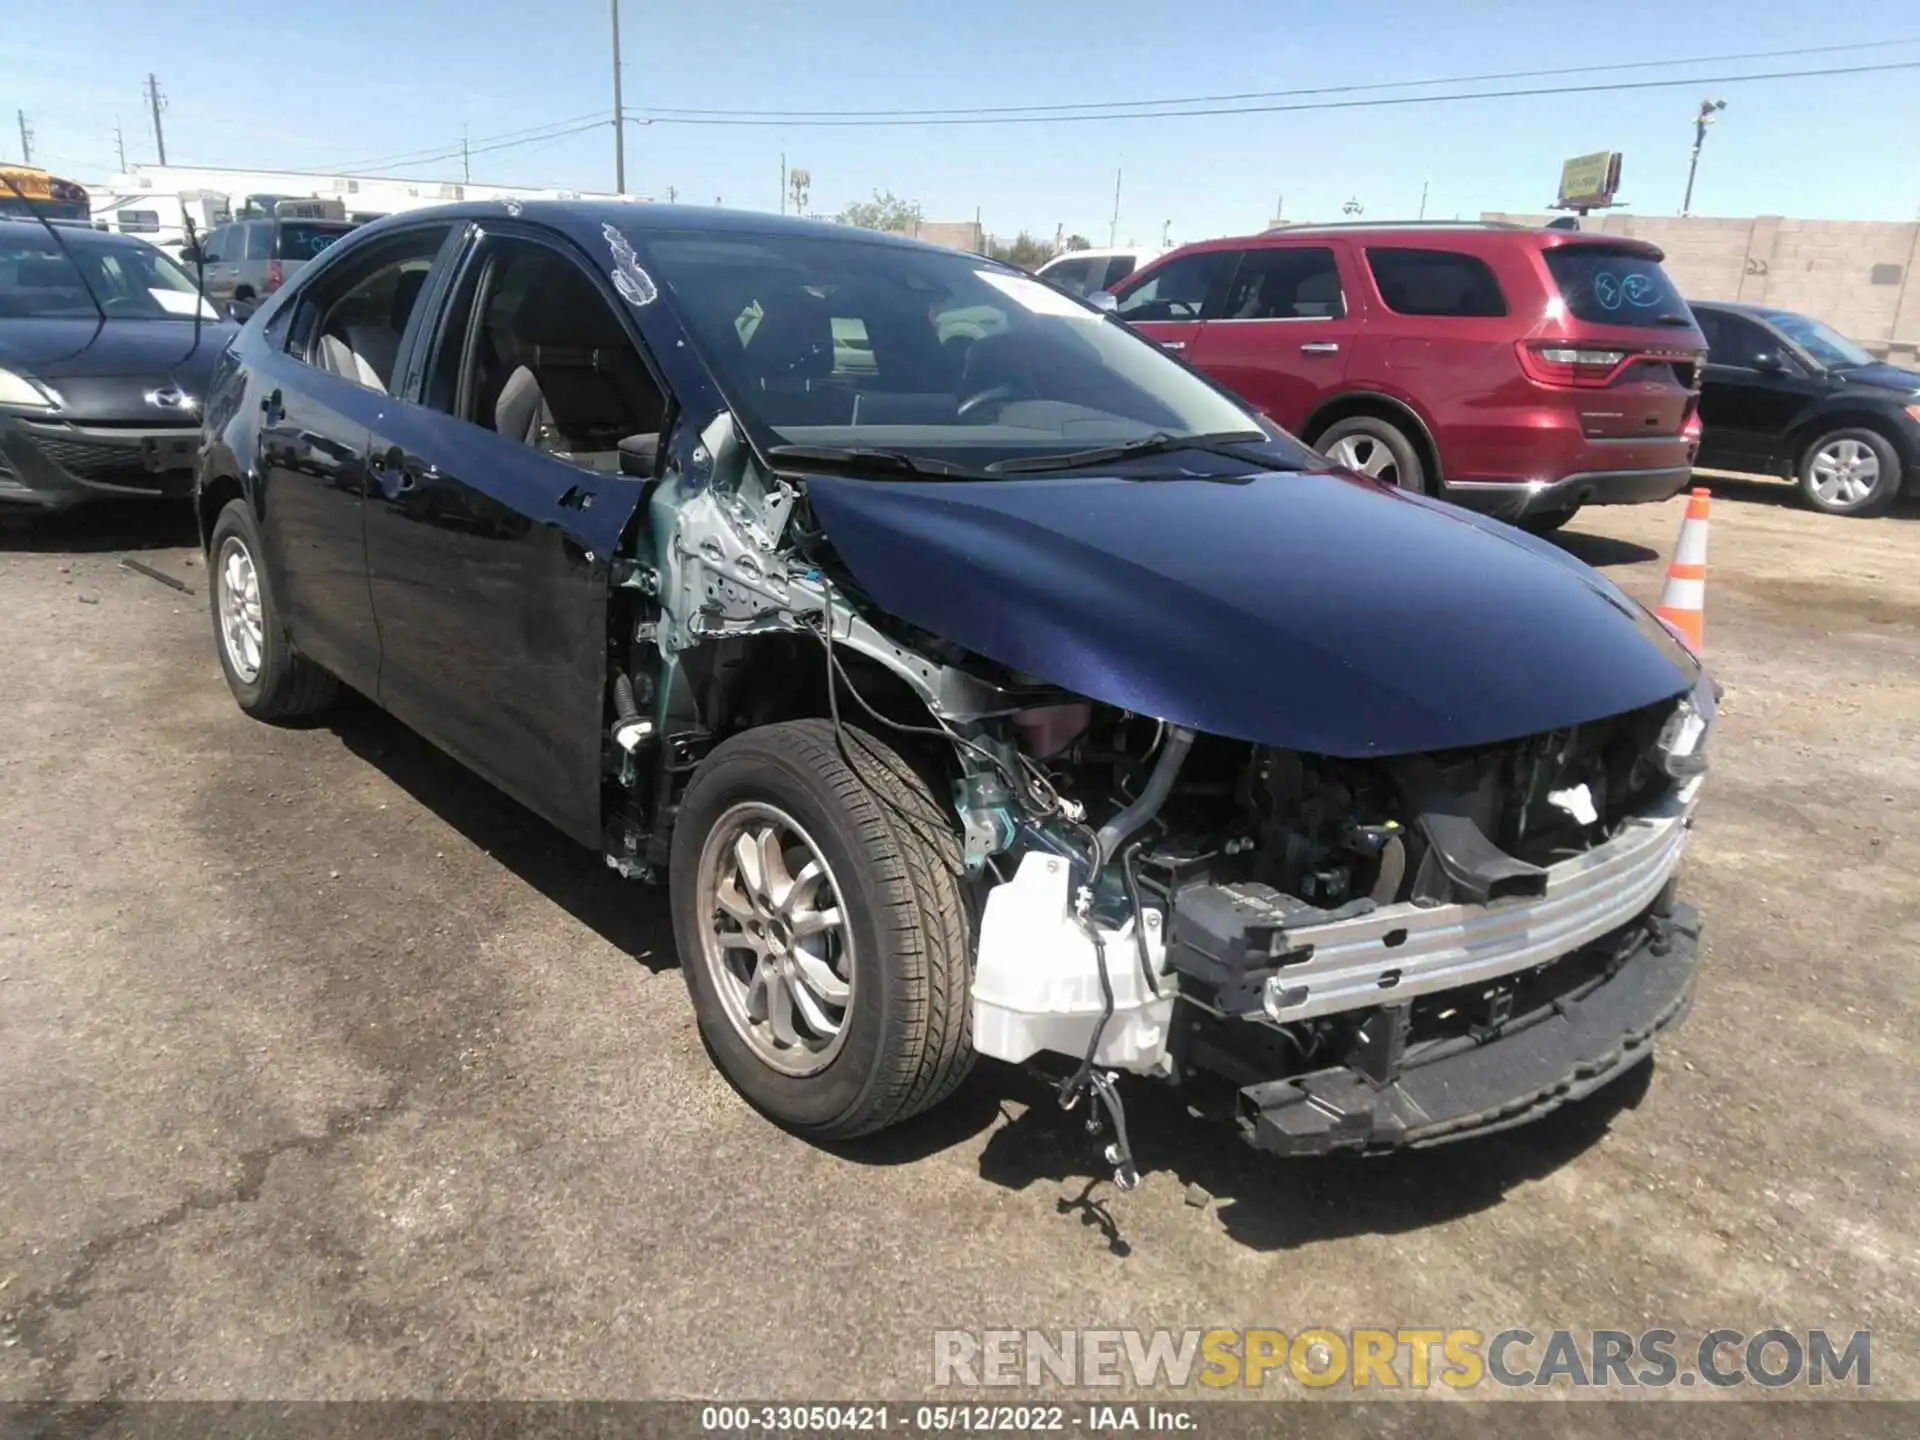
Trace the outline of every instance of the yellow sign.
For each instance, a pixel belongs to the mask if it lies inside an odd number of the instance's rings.
[[[1606,206],[1611,203],[1619,182],[1620,156],[1618,152],[1605,151],[1568,159],[1562,166],[1558,203],[1561,208]]]
[[[30,201],[47,201],[52,199],[52,177],[44,170],[8,165],[0,165],[0,174],[6,178],[0,181],[0,190],[12,195],[15,185],[23,197]]]

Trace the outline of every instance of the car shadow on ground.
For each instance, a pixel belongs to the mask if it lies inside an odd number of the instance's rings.
[[[1497,1205],[1517,1185],[1543,1177],[1579,1156],[1605,1135],[1616,1115],[1639,1104],[1648,1091],[1654,1064],[1648,1062],[1592,1095],[1512,1130],[1426,1149],[1363,1157],[1283,1159],[1251,1150],[1228,1122],[1196,1119],[1176,1092],[1147,1082],[1126,1084],[1127,1121],[1136,1162],[1143,1172],[1168,1171],[1189,1188],[1189,1201],[1212,1208],[1227,1235],[1254,1250],[1287,1250],[1352,1235],[1403,1233],[1460,1218]],[[990,1135],[979,1164],[982,1177],[1015,1190],[1043,1181],[1082,1187],[1057,1202],[1058,1212],[1100,1232],[1110,1251],[1123,1256],[1132,1250],[1125,1232],[1128,1199],[1111,1184],[1112,1167],[1101,1155],[1111,1135],[1089,1135],[1084,1106],[1063,1113],[1050,1085],[1023,1072],[996,1065],[998,1093],[1025,1103]]]
[[[1546,537],[1572,556],[1588,565],[1601,568],[1642,563],[1660,558],[1659,552],[1641,544],[1601,534],[1563,530]]]
[[[132,552],[198,546],[197,522],[190,502],[182,501],[103,501],[49,514],[8,509],[0,510],[0,552],[56,552],[73,553]]]
[[[621,878],[593,852],[581,846],[360,695],[347,690],[318,724],[333,731],[350,751],[373,766],[480,849],[639,963],[656,972],[678,967],[665,888]]]

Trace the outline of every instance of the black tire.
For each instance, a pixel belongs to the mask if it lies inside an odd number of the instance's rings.
[[[1330,458],[1333,447],[1342,440],[1355,441],[1356,448],[1365,449],[1368,441],[1384,450],[1386,458],[1377,464],[1369,454],[1362,463],[1349,464],[1347,468],[1375,477],[1412,493],[1427,494],[1428,483],[1418,447],[1404,431],[1390,421],[1372,415],[1361,415],[1339,420],[1323,431],[1315,442],[1315,447]]]
[[[1830,515],[1865,518],[1886,512],[1899,493],[1904,479],[1898,453],[1886,438],[1874,430],[1858,427],[1846,427],[1819,435],[1802,451],[1795,475],[1803,498],[1814,508]],[[1876,470],[1870,489],[1854,500],[1830,493],[1825,499],[1821,494],[1822,478],[1815,470],[1824,453],[1837,448],[1843,451],[1850,444],[1870,452]]]
[[[856,728],[844,727],[840,744],[829,721],[801,720],[757,728],[732,737],[714,750],[691,780],[676,820],[669,873],[675,939],[702,1037],[723,1074],[752,1105],[785,1127],[817,1139],[846,1139],[897,1124],[951,1094],[972,1066],[969,985],[973,922],[958,885],[962,867],[959,839],[922,778],[892,748]],[[851,994],[840,1026],[846,1033],[836,1054],[813,1075],[786,1074],[761,1057],[723,1002],[704,946],[713,915],[702,913],[701,859],[710,834],[743,803],[774,806],[801,826],[832,874],[851,944]]]
[[[1524,516],[1514,523],[1520,528],[1534,534],[1543,535],[1559,530],[1575,517],[1583,507],[1576,505],[1568,508]]]
[[[337,695],[337,679],[295,651],[276,612],[264,567],[263,550],[252,511],[244,499],[229,500],[217,517],[209,539],[207,567],[209,604],[220,665],[236,702],[247,715],[263,721],[285,721],[324,711]],[[250,678],[236,662],[223,629],[224,567],[231,547],[240,547],[256,578],[260,616],[259,660]]]

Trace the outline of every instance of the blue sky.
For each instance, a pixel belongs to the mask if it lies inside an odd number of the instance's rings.
[[[1694,109],[1707,92],[1729,101],[1707,141],[1693,207],[1697,213],[1907,220],[1920,215],[1920,69],[1814,79],[1311,112],[945,128],[628,126],[628,189],[651,196],[772,210],[778,204],[781,155],[813,174],[811,209],[828,213],[881,187],[919,201],[928,218],[982,218],[992,233],[1066,230],[1106,243],[1117,168],[1123,170],[1118,240],[1185,240],[1261,228],[1282,194],[1289,217],[1329,220],[1355,198],[1368,218],[1411,218],[1427,185],[1430,218],[1539,207],[1551,197],[1562,157],[1610,147],[1625,152],[1623,195],[1639,213],[1675,214],[1684,184]],[[834,110],[1059,104],[1362,84],[1899,40],[1870,50],[1567,78],[1566,84],[1920,60],[1920,10],[1894,0],[1815,4],[1767,0],[1615,0],[1579,6],[1561,0],[787,0],[623,0],[627,106]],[[0,155],[19,158],[12,111],[24,107],[36,132],[36,161],[86,182],[113,171],[116,117],[133,161],[154,158],[142,91],[149,69],[160,76],[171,161],[320,171],[372,157],[473,142],[610,107],[607,0],[347,0],[249,7],[190,0],[71,0],[58,6],[15,4],[0,37]],[[612,188],[611,129],[473,156],[475,181]],[[458,160],[395,168],[395,173],[458,180]]]

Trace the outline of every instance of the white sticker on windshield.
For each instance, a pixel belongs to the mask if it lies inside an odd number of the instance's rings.
[[[1091,311],[1050,286],[1035,279],[993,271],[975,271],[977,276],[1032,313],[1095,322],[1101,318],[1098,312]]]

